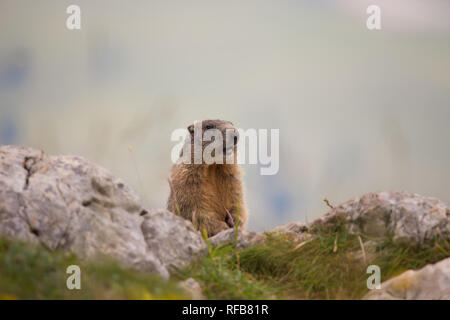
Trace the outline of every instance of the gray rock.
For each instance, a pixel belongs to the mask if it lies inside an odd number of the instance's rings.
[[[196,280],[192,278],[189,278],[179,283],[180,287],[182,287],[190,296],[192,300],[204,300],[206,299],[204,295],[203,294],[202,289],[200,285]]]
[[[450,300],[450,257],[435,264],[428,265],[418,271],[410,270],[381,284],[381,289],[373,289],[363,298],[369,300]]]
[[[206,243],[200,235],[194,228],[191,222],[181,218],[166,210],[155,210],[144,216],[145,219],[142,225],[142,229],[147,245],[165,266],[172,266],[181,267],[188,264],[197,257],[206,253],[207,249]]]
[[[166,278],[169,274],[168,268],[171,264],[182,265],[182,261],[189,262],[195,254],[200,253],[205,245],[200,235],[190,230],[187,221],[173,215],[157,213],[149,213],[141,206],[139,197],[119,179],[115,178],[107,170],[76,156],[47,156],[43,152],[34,149],[11,146],[0,146],[0,237],[15,238],[29,242],[40,243],[51,250],[60,249],[74,252],[83,258],[94,258],[100,256],[110,256],[121,262],[124,266],[157,273]],[[170,234],[153,231],[158,225]]]
[[[300,234],[308,231],[308,227],[304,224],[299,222],[290,222],[285,225],[279,226],[273,229],[272,232],[278,232],[291,233]]]
[[[312,223],[312,227],[332,225],[337,223],[339,219],[346,225],[351,233],[363,233],[370,236],[381,237],[391,235],[396,239],[402,238],[417,243],[421,244],[432,239],[437,236],[441,236],[446,238],[450,238],[450,208],[449,204],[438,199],[430,197],[425,197],[417,194],[401,191],[392,191],[388,192],[370,193],[346,202],[333,209],[324,216],[316,220]]]
[[[239,249],[243,249],[255,244],[263,243],[265,236],[261,234],[255,232],[239,229],[238,234],[236,248]],[[219,233],[209,238],[210,243],[214,246],[225,245],[233,245],[236,241],[235,232],[235,228],[230,228]]]
[[[309,231],[308,227],[304,224],[300,222],[290,222],[285,225],[279,226],[275,228],[271,231],[269,232],[276,233],[286,233],[294,235],[295,237],[292,241],[301,242],[310,240],[313,236],[309,232]]]

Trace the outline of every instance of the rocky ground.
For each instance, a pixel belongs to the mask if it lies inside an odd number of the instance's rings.
[[[38,150],[11,146],[0,146],[0,235],[4,244],[0,248],[0,270],[7,270],[0,275],[0,295],[22,298],[49,298],[36,288],[24,295],[7,275],[13,277],[13,266],[8,259],[21,257],[21,251],[46,250],[44,256],[51,260],[52,254],[73,253],[87,268],[96,269],[91,265],[103,259],[114,259],[125,272],[134,272],[140,276],[124,275],[123,286],[137,277],[150,286],[174,286],[194,298],[354,298],[377,299],[450,299],[450,205],[438,199],[399,191],[371,193],[348,201],[330,210],[326,215],[307,225],[295,222],[261,233],[230,229],[206,240],[189,222],[165,210],[150,210],[143,207],[139,198],[123,181],[112,176],[107,170],[76,156],[49,156]],[[364,281],[369,275],[365,272],[368,265],[378,263],[382,271],[381,289],[368,290]],[[114,298],[142,298],[142,295],[118,295]],[[146,275],[167,280],[149,280]],[[105,296],[87,295],[91,298],[105,298]],[[70,298],[69,294],[56,297]],[[44,267],[51,269],[51,262]]]

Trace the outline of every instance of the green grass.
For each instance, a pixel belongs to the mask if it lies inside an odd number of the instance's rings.
[[[107,260],[81,261],[73,254],[62,252],[51,252],[41,246],[21,243],[16,241],[0,240],[0,299],[176,299],[189,297],[177,286],[176,281],[192,277],[200,282],[205,296],[210,299],[359,299],[367,292],[366,281],[370,275],[366,273],[367,265],[375,264],[381,268],[381,281],[385,281],[409,269],[418,269],[430,263],[434,263],[450,256],[450,246],[447,239],[439,239],[421,246],[416,246],[387,238],[373,240],[361,234],[366,260],[363,259],[362,250],[358,236],[348,234],[338,225],[332,229],[314,230],[314,239],[299,246],[293,235],[276,233],[267,234],[266,243],[240,250],[236,250],[236,242],[231,246],[213,247],[208,243],[209,253],[185,268],[177,269],[171,281],[164,281],[158,277],[120,267],[117,263]],[[81,290],[67,290],[66,285],[66,267],[74,264],[79,265],[82,271]]]
[[[208,256],[179,272],[181,278],[193,277],[203,284],[205,295],[211,299],[271,299],[275,298],[292,299],[360,299],[367,291],[366,282],[370,274],[366,273],[367,265],[375,264],[381,268],[381,282],[410,269],[418,269],[430,263],[434,263],[450,256],[450,246],[445,239],[436,239],[437,246],[433,243],[422,246],[413,246],[407,243],[387,239],[377,240],[361,236],[366,254],[366,264],[362,256],[362,250],[358,237],[347,233],[338,227],[333,230],[318,230],[313,240],[299,247],[290,234],[268,234],[264,244],[237,251],[231,246],[219,248],[211,248]]]
[[[240,253],[231,246],[227,246],[219,248],[213,248],[209,246],[209,252],[208,256],[200,259],[186,268],[178,270],[178,277],[183,279],[191,277],[197,280],[202,284],[203,292],[208,299],[269,299],[275,297],[276,291],[263,281],[259,281],[251,274],[239,268],[238,263]]]
[[[92,262],[80,261],[74,254],[62,252],[51,252],[41,246],[0,239],[0,299],[181,299],[187,298],[186,294],[172,281],[165,281],[158,277],[120,267],[115,261],[103,260]],[[78,265],[81,270],[81,290],[69,290],[66,286],[66,281],[70,274],[65,273],[68,265]]]

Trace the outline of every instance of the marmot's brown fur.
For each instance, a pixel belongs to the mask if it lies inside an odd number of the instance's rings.
[[[204,160],[199,164],[194,164],[194,143],[202,144],[202,152],[210,142],[203,141],[198,143],[194,137],[194,125],[189,126],[190,141],[186,140],[185,147],[189,148],[187,142],[191,144],[191,164],[183,164],[183,150],[178,161],[173,167],[169,181],[171,191],[168,201],[168,210],[192,222],[197,229],[201,231],[206,230],[208,237],[215,235],[221,231],[235,226],[237,215],[239,213],[239,228],[244,227],[247,220],[247,213],[244,201],[242,178],[242,172],[237,161],[237,152],[238,132],[231,122],[220,120],[203,120],[201,124],[201,135],[207,130],[214,129],[220,130],[224,139],[223,146],[223,164],[206,164]],[[234,153],[234,164],[225,163],[226,156],[232,149]],[[227,137],[233,139],[228,149],[226,141]],[[200,124],[197,129],[200,130]]]

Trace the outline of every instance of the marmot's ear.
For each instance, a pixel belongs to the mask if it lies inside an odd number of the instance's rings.
[[[188,130],[192,135],[194,132],[194,125],[192,124],[190,125],[189,125],[187,129],[188,129]]]

